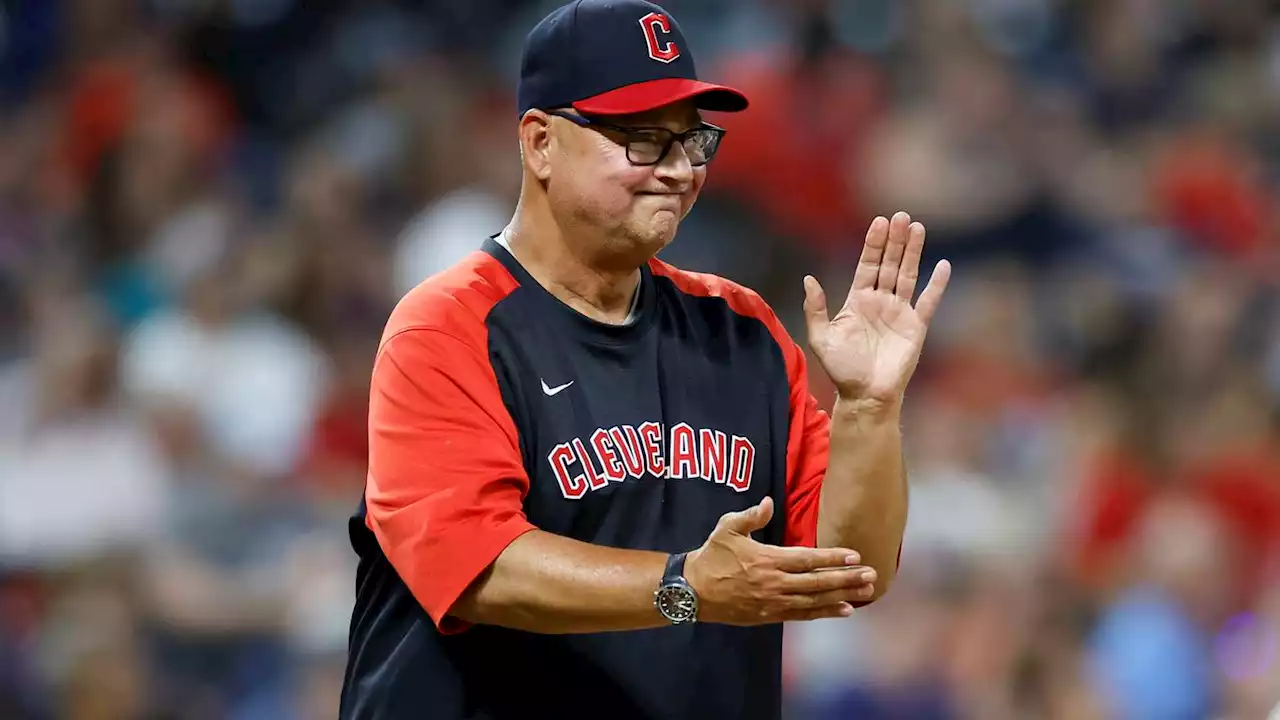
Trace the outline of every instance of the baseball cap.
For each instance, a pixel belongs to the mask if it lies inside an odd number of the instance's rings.
[[[517,96],[520,115],[533,108],[548,109],[571,107],[585,114],[616,115],[642,112],[693,97],[701,109],[730,112],[745,110],[749,101],[739,90],[699,80],[689,46],[676,20],[661,7],[643,0],[576,0],[551,12],[533,28],[525,40]]]

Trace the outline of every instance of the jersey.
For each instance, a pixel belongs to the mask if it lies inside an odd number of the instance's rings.
[[[820,485],[827,466],[830,420],[808,391],[805,357],[759,294],[716,276],[686,272],[655,259],[642,268],[633,321],[622,326],[597,322],[560,303],[492,237],[468,258],[410,291],[391,313],[375,360],[370,395],[370,456],[365,496],[348,529],[359,563],[340,716],[345,720],[559,718],[778,718],[782,709],[782,625],[745,628],[700,623],[629,632],[546,635],[465,623],[449,615],[451,605],[512,541],[533,528],[609,547],[676,552],[700,547],[723,514],[748,508],[770,495],[778,511],[756,538],[775,545],[815,545]]]

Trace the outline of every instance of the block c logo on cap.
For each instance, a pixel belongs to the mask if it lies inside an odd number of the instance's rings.
[[[667,16],[656,12],[652,12],[640,19],[640,23],[646,39],[649,55],[653,60],[665,63],[671,63],[680,56],[680,50],[672,40],[660,40],[658,36],[660,32],[665,35],[671,35],[671,27]]]

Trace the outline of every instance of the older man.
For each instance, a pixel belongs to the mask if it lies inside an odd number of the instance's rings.
[[[899,422],[903,394],[950,273],[944,262],[912,305],[925,230],[903,213],[872,223],[848,298],[833,320],[817,281],[804,278],[810,348],[841,394],[830,418],[806,390],[806,358],[758,294],[718,277],[684,272],[657,260],[699,194],[724,131],[702,120],[701,111],[741,111],[748,103],[738,91],[698,80],[689,47],[674,19],[657,6],[637,0],[579,0],[550,13],[527,38],[518,95],[523,188],[512,222],[469,258],[409,292],[389,319],[373,373],[370,415],[371,456],[365,500],[350,529],[361,559],[342,718],[775,718],[781,709],[781,622],[843,616],[882,595],[895,573],[907,508]]]

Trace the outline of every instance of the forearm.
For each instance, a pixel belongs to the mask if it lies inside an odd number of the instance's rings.
[[[666,565],[666,553],[618,549],[595,545],[533,529],[512,542],[485,573],[457,600],[449,614],[471,623],[495,625],[537,633],[586,633],[654,628],[668,624],[654,606],[653,598]]]
[[[820,547],[840,546],[857,549],[864,563],[874,568],[878,576],[875,599],[884,594],[894,577],[907,514],[907,482],[902,457],[900,405],[877,405],[841,399],[837,402],[832,414],[828,470],[823,482],[819,511],[818,542]]]

